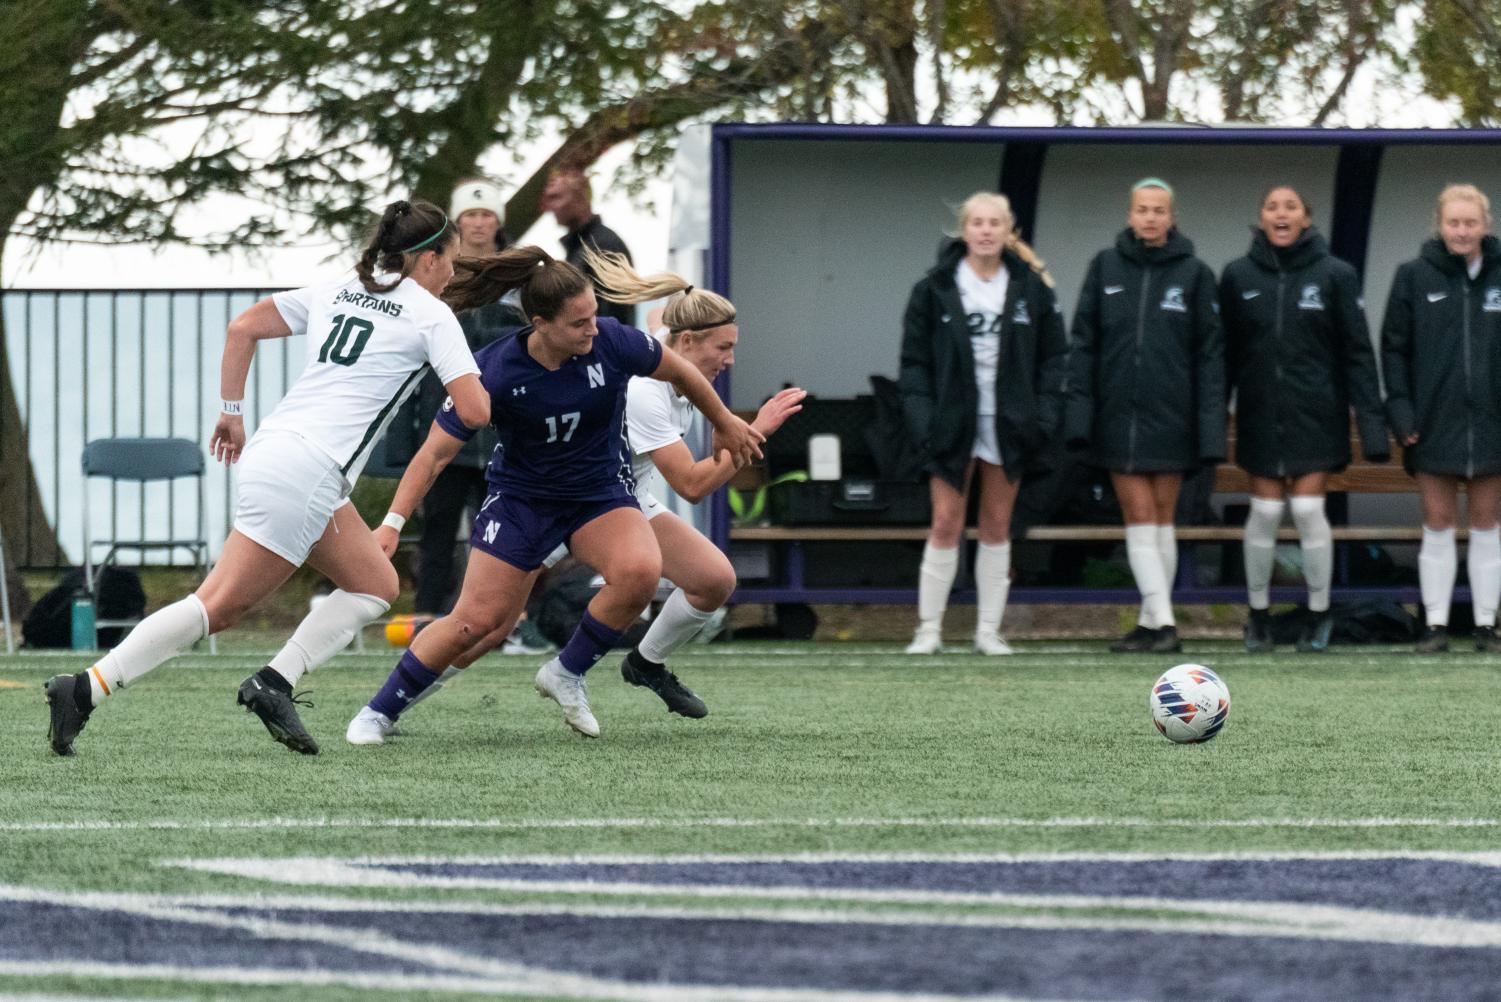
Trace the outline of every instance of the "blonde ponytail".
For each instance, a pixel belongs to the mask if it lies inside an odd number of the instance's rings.
[[[612,302],[634,304],[669,297],[663,313],[663,323],[669,328],[669,343],[675,343],[680,333],[705,330],[733,322],[736,316],[736,309],[728,299],[708,290],[698,289],[679,276],[666,271],[646,276],[638,274],[624,255],[585,247],[585,262],[592,271],[601,297]]]
[[[1047,287],[1055,288],[1055,281],[1047,269],[1045,261],[1041,259],[1032,247],[1020,239],[1013,229],[1008,238],[1006,246],[1010,250],[1036,273]]]

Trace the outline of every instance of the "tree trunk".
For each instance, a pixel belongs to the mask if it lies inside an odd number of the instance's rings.
[[[28,566],[47,566],[65,562],[56,534],[42,506],[28,449],[29,435],[21,417],[19,403],[5,345],[3,311],[0,311],[0,525],[7,562]],[[0,231],[0,260],[4,260],[5,234]],[[7,230],[14,216],[7,219]]]

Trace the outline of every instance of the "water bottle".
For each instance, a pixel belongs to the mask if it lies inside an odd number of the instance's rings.
[[[95,604],[92,596],[88,590],[80,587],[73,595],[71,610],[71,642],[73,650],[90,651],[95,650],[97,641]]]

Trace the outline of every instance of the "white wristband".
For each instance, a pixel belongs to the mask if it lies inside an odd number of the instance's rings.
[[[228,415],[239,416],[243,415],[243,400],[221,400],[221,413]]]
[[[390,527],[399,533],[405,526],[407,518],[393,511],[389,511],[385,516],[381,524],[384,527]]]

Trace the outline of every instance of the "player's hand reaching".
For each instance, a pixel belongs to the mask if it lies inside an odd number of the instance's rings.
[[[373,530],[374,537],[383,554],[388,558],[393,557],[399,543],[399,533],[396,529],[389,525],[382,524]]]
[[[221,413],[212,434],[210,444],[210,453],[215,461],[222,461],[226,466],[237,462],[241,455],[246,441],[243,416]]]
[[[763,456],[759,444],[765,441],[765,435],[732,413],[725,423],[715,428],[712,447],[716,456],[723,450],[729,453],[737,468]]]
[[[796,388],[788,388],[780,391],[763,404],[751,426],[755,430],[768,437],[772,434],[784,423],[787,418],[801,410],[803,401],[807,395],[806,391]]]

